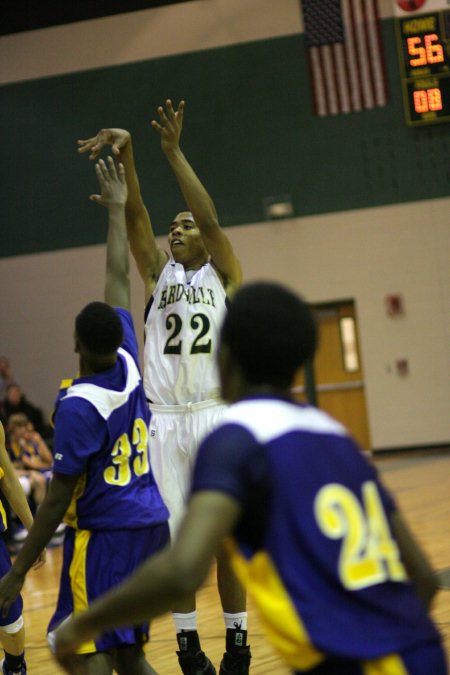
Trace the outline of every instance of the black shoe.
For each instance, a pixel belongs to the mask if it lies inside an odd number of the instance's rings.
[[[186,675],[216,675],[216,671],[210,660],[209,660],[201,649],[198,633],[195,629],[187,631],[183,630],[176,636],[180,651],[177,652],[179,662],[182,672]]]
[[[204,652],[201,650],[195,653],[187,651],[177,651],[178,658],[181,669],[184,675],[216,675],[216,670]]]
[[[245,646],[233,651],[233,653],[225,652],[221,661],[219,675],[226,675],[230,674],[237,675],[248,675],[249,671],[251,657],[250,646]]]
[[[4,675],[26,675],[27,671],[26,667],[26,663],[23,659],[21,666],[20,664],[19,669],[13,670],[8,669],[6,665],[5,660],[0,661],[0,667],[2,668],[1,673]]]

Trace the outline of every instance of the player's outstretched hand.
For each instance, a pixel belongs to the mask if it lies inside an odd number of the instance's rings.
[[[164,152],[167,153],[179,147],[179,142],[182,130],[183,118],[185,103],[183,100],[179,102],[178,108],[175,112],[171,99],[166,99],[166,111],[162,105],[158,107],[157,111],[159,115],[160,121],[152,120],[151,125],[160,135],[161,139],[161,146]]]
[[[97,135],[91,138],[77,141],[78,146],[78,152],[82,154],[90,151],[89,159],[95,160],[105,145],[111,145],[113,154],[119,156],[123,148],[129,143],[131,136],[129,132],[123,129],[111,128],[100,130]]]
[[[95,168],[101,191],[101,194],[93,194],[89,196],[91,200],[108,208],[114,205],[124,205],[127,200],[127,187],[125,175],[125,170],[123,164],[119,163],[117,167],[112,157],[108,155],[107,164],[101,159],[96,163]]]

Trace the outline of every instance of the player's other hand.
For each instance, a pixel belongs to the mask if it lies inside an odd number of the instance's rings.
[[[125,146],[130,142],[131,136],[129,132],[123,129],[112,128],[100,130],[97,135],[91,138],[77,141],[78,146],[78,152],[82,154],[89,152],[89,159],[95,160],[105,145],[111,145],[113,154],[118,157]]]

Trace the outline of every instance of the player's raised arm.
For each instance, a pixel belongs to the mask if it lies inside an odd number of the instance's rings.
[[[120,163],[116,166],[112,157],[107,157],[107,164],[101,159],[96,163],[95,168],[101,194],[90,195],[90,199],[108,208],[108,223],[105,292],[105,301],[112,306],[130,309],[130,291],[128,245],[126,233],[125,207],[127,199],[127,188],[124,165]]]
[[[127,130],[115,128],[101,129],[94,137],[78,141],[78,152],[82,154],[89,152],[89,159],[96,160],[105,145],[111,145],[113,154],[116,160],[123,164],[125,171],[128,193],[126,205],[126,214],[127,232],[131,250],[136,262],[140,274],[146,286],[146,294],[148,298],[159,274],[167,259],[167,254],[157,246],[151,223],[150,217],[142,198],[139,181],[135,166],[131,136]]]
[[[169,98],[165,107],[158,106],[159,122],[153,119],[152,126],[160,135],[162,149],[167,158],[176,178],[187,205],[201,233],[204,243],[213,263],[222,276],[227,292],[232,291],[242,283],[242,274],[241,267],[228,238],[220,227],[217,212],[213,201],[202,183],[180,148],[180,139],[182,128],[185,102],[181,101],[175,111]]]

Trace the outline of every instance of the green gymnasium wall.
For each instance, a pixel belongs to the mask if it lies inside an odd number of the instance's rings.
[[[382,22],[389,86],[389,105],[372,111],[321,119],[313,117],[303,34],[78,73],[15,84],[0,87],[0,121],[2,132],[2,177],[0,191],[2,215],[1,257],[103,243],[105,239],[105,217],[87,196],[97,190],[93,167],[86,157],[76,155],[76,139],[90,136],[103,126],[127,127],[133,134],[135,157],[144,197],[157,234],[164,234],[173,215],[184,207],[174,179],[159,146],[159,138],[149,125],[158,105],[167,97],[187,99],[182,147],[215,200],[224,227],[264,220],[263,199],[279,195],[291,195],[295,216],[300,216],[448,196],[450,184],[450,124],[411,129],[405,125],[397,60],[393,19]]]

